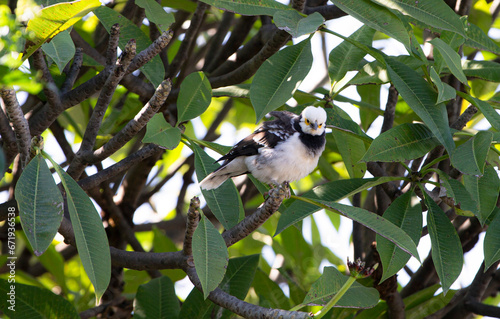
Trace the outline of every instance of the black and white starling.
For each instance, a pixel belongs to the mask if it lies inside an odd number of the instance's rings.
[[[310,106],[304,109],[300,115],[285,111],[275,111],[268,113],[276,119],[270,121],[266,121],[250,135],[239,142],[225,155],[217,161],[224,161],[222,165],[199,183],[202,189],[209,190],[217,188],[229,178],[249,173],[261,182],[272,185],[287,184],[300,179],[308,175],[316,168],[320,156],[325,148],[325,130],[327,115],[323,108]]]

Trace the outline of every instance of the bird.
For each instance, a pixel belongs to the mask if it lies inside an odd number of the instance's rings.
[[[273,111],[268,114],[276,119],[265,122],[251,134],[239,142],[225,155],[215,162],[223,161],[222,165],[203,179],[199,184],[202,190],[211,190],[217,188],[230,178],[250,173],[258,180],[263,183],[268,184],[272,187],[281,185],[285,185],[289,195],[289,183],[303,178],[311,173],[316,167],[326,144],[325,133],[327,114],[322,107],[307,106],[299,115],[288,111]]]

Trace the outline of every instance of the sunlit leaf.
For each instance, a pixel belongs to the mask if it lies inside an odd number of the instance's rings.
[[[173,13],[167,13],[159,3],[153,0],[135,0],[136,5],[140,7],[145,9],[146,16],[150,22],[155,23],[162,31],[166,31],[169,27],[175,20]]]
[[[56,64],[58,68],[61,74],[63,70],[67,64],[74,56],[76,51],[75,46],[71,38],[69,31],[66,30],[56,35],[50,42],[42,44],[42,49]]]
[[[144,143],[153,143],[170,150],[176,148],[179,143],[181,139],[181,133],[178,127],[172,127],[164,118],[163,114],[159,113],[154,116],[148,123],[146,133],[142,141]]]

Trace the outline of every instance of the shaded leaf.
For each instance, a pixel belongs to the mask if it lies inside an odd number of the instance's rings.
[[[225,242],[221,235],[208,219],[203,215],[193,235],[193,240],[192,245],[194,264],[203,289],[204,298],[206,299],[211,291],[218,287],[224,277],[228,263],[228,253]]]
[[[264,62],[254,76],[250,90],[250,99],[255,110],[257,123],[268,113],[276,109],[288,101],[311,69],[313,58],[311,50],[311,46],[310,37],[300,43],[287,47],[280,51]]]
[[[11,319],[42,318],[61,318],[76,319],[80,318],[79,314],[71,303],[61,296],[55,294],[47,289],[19,283],[11,283],[6,280],[0,279],[0,293],[4,296],[0,300],[0,310]],[[13,300],[13,303],[8,301]]]
[[[38,15],[32,19],[29,20],[26,30],[26,34],[30,34],[31,36],[30,40],[26,43],[25,51],[22,58],[25,60],[35,52],[41,45],[54,37],[59,33],[69,28],[91,11],[101,6],[100,0],[80,0],[78,1],[60,3],[46,7],[40,11]]]
[[[494,128],[498,131],[500,131],[500,114],[498,114],[495,110],[489,103],[473,97],[469,96],[468,99],[471,103],[477,107],[486,118],[493,128]]]
[[[412,239],[417,247],[419,242],[422,230],[422,214],[420,205],[416,205],[412,207],[411,201],[414,194],[412,190],[397,198],[384,213],[383,217],[405,231]],[[407,253],[398,248],[395,244],[377,234],[376,236],[377,246],[377,250],[379,253],[383,268],[383,275],[379,282],[382,282],[395,274],[406,265],[411,256]]]
[[[455,98],[456,97],[456,93],[455,89],[448,84],[441,81],[441,80],[435,69],[431,65],[430,69],[430,73],[431,79],[438,91],[438,95],[436,103],[437,104],[451,100]]]
[[[361,160],[366,162],[375,161],[387,162],[398,161],[404,161],[418,158],[426,154],[435,147],[439,145],[439,142],[429,129],[425,125],[416,123],[406,123],[394,127],[383,133],[374,139],[366,153]]]
[[[302,304],[325,305],[340,289],[349,278],[349,276],[344,275],[335,268],[333,267],[325,267],[323,273],[319,279],[315,282],[312,285]],[[358,282],[354,282],[353,284],[346,292],[337,303],[334,307],[359,308],[370,308],[376,305],[379,300],[379,292],[374,288],[364,286]]]
[[[178,117],[177,122],[178,124],[185,121],[190,120],[202,114],[207,109],[210,104],[212,96],[212,91],[210,83],[203,72],[193,72],[187,76],[181,84],[178,100],[177,99]]]
[[[252,285],[262,304],[262,300],[266,301],[270,307],[284,309],[290,309],[290,302],[283,292],[279,285],[270,279],[269,276],[260,269],[257,269]]]
[[[498,211],[493,221],[489,225],[484,238],[484,247],[483,245],[485,267],[484,269],[485,271],[494,263],[500,259],[500,236],[497,235],[500,233],[500,219],[499,208],[494,209]]]
[[[157,2],[153,0],[135,0],[136,5],[140,7],[145,9],[146,16],[149,21],[156,24],[160,29],[162,31],[166,31],[169,27],[175,20],[173,13],[167,13],[161,5]]]
[[[66,30],[56,35],[50,42],[42,44],[42,49],[56,64],[58,68],[61,74],[68,62],[72,59],[76,52],[75,47],[68,30]]]
[[[470,175],[464,175],[464,183],[465,187],[477,204],[477,216],[482,225],[484,224],[496,206],[496,203],[499,195],[500,187],[500,180],[496,171],[491,165],[487,165],[484,171],[484,175],[481,177]]]
[[[465,45],[479,50],[483,50],[491,52],[497,55],[500,55],[500,47],[486,34],[485,34],[483,30],[476,25],[467,21],[466,36]],[[467,17],[462,17],[465,19]]]
[[[388,72],[392,82],[402,97],[412,109],[423,121],[436,137],[443,145],[450,155],[453,151],[455,146],[448,123],[448,118],[445,104],[435,104],[437,97],[435,92],[425,80],[409,67],[402,63],[394,59],[386,57]]]
[[[325,21],[322,15],[316,12],[312,14],[305,17],[301,15],[298,11],[294,10],[279,10],[274,14],[273,18],[277,27],[280,29],[290,33],[293,37],[297,37],[311,33],[316,31],[323,23]]]
[[[480,61],[464,60],[462,67],[465,75],[471,77],[479,78],[485,80],[493,82],[500,82],[500,63],[492,61]]]
[[[460,181],[450,178],[447,174],[442,171],[437,169],[433,170],[439,174],[440,181],[445,188],[447,197],[453,198],[458,214],[473,216],[477,214],[477,202],[472,199],[471,195]],[[440,197],[445,196],[441,191]]]
[[[462,245],[454,227],[446,216],[443,210],[423,191],[425,198],[425,203],[428,209],[427,218],[427,224],[431,241],[431,246],[432,258],[438,275],[441,281],[443,292],[446,295],[450,287],[460,274],[463,266],[463,256]]]
[[[353,136],[346,132],[339,130],[333,130],[332,133],[334,137],[339,151],[345,164],[345,166],[351,178],[361,178],[365,175],[366,169],[366,163],[359,162],[365,153],[366,151],[365,143],[360,139],[355,136]]]
[[[52,241],[56,234],[62,220],[64,211],[63,198],[42,155],[38,154],[32,159],[24,169],[16,185],[15,191],[15,195],[19,208],[19,215],[21,224],[29,242],[33,249],[35,255],[40,256],[45,251]]]
[[[139,286],[135,299],[134,316],[141,319],[151,318],[164,319],[177,319],[180,311],[180,304],[175,292],[174,285],[168,277],[163,276],[161,277],[152,279],[147,283]]]
[[[487,131],[481,131],[464,143],[457,147],[451,157],[451,161],[453,166],[465,174],[469,174],[478,176],[483,174],[487,156],[492,140],[492,133]]]
[[[181,131],[176,127],[172,127],[165,119],[162,113],[160,113],[153,116],[147,125],[146,133],[142,141],[144,143],[153,143],[169,150],[173,149],[177,147],[181,139]]]
[[[220,9],[231,12],[238,13],[242,15],[266,15],[273,16],[277,11],[284,10],[295,10],[279,2],[271,0],[247,0],[243,1],[221,0],[202,0],[202,2],[206,3]]]
[[[433,38],[430,42],[439,52],[445,63],[454,76],[461,82],[468,87],[467,79],[462,69],[461,64],[461,59],[460,55],[456,52],[448,45],[442,40],[438,38]]]

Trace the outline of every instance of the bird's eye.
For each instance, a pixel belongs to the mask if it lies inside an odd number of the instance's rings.
[[[323,123],[320,123],[318,126],[318,128],[321,128],[323,125]]]
[[[305,124],[308,125],[310,125],[310,121],[306,118],[305,120]]]

